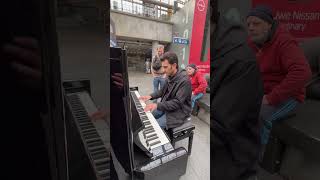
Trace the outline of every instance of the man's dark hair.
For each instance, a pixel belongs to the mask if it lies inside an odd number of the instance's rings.
[[[160,57],[160,61],[163,62],[164,60],[168,60],[169,64],[173,65],[175,62],[177,66],[177,70],[178,68],[178,59],[177,55],[173,52],[167,52],[165,53]]]

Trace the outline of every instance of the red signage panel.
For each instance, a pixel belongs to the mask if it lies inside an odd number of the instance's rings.
[[[286,25],[288,29],[291,33],[293,35],[299,39],[309,38],[317,36],[320,36],[320,0],[252,0],[252,6],[254,7],[259,4],[269,5],[272,9],[274,18],[280,22]]]

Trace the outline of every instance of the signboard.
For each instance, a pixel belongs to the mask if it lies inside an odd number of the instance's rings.
[[[272,9],[274,18],[283,24],[285,24],[288,29],[291,33],[293,35],[299,39],[309,38],[313,37],[320,36],[320,1],[316,0],[289,0],[291,1],[285,0],[252,0],[252,4],[254,8],[258,4],[264,4],[270,6]]]
[[[187,38],[177,37],[173,37],[173,43],[176,44],[185,44],[185,45],[189,44],[189,40]]]
[[[192,28],[192,32],[190,46],[189,64],[193,63],[197,65],[198,69],[203,73],[210,73],[210,47],[205,47],[207,46],[202,43],[208,41],[205,38],[211,38],[208,36],[206,37],[205,34],[206,19],[208,6],[208,0],[195,0],[194,16]],[[207,49],[207,53],[204,61],[201,61],[201,56],[203,51],[206,51]],[[207,35],[209,35],[210,32],[207,32]]]

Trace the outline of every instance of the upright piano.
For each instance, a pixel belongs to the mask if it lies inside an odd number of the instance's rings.
[[[127,66],[126,51],[120,48],[110,48],[110,58],[111,82],[110,86],[111,92],[110,98],[111,102],[110,127],[110,131],[112,155],[113,163],[117,162],[119,165],[115,165],[115,172],[111,171],[111,179],[116,179],[119,177],[126,177],[126,179],[163,180],[178,180],[186,171],[188,156],[186,149],[182,147],[174,149],[167,135],[160,127],[155,119],[150,112],[144,112],[145,103],[139,100],[140,95],[138,91],[134,90],[130,90],[129,86]],[[120,175],[121,172],[126,174],[124,176]]]
[[[110,167],[109,134],[108,136],[109,129],[103,120],[92,121],[89,116],[91,114],[97,111],[97,109],[90,95],[90,87],[88,87],[89,81],[72,81],[68,82],[64,82],[65,105],[66,133],[68,168],[69,180],[110,180]]]

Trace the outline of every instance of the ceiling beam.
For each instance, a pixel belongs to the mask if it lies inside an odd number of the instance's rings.
[[[173,5],[169,5],[169,4],[158,1],[152,0],[142,0],[144,3],[148,3],[157,5],[171,9],[173,9]]]

